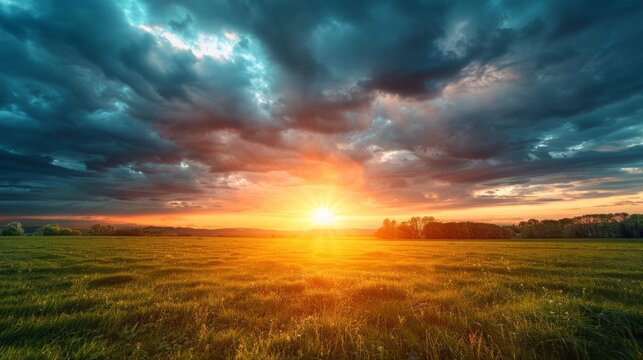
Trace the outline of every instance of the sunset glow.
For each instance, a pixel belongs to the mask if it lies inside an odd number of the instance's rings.
[[[330,209],[326,208],[319,208],[314,210],[313,217],[312,216],[313,222],[317,225],[322,225],[326,226],[333,225],[335,221],[335,217],[333,213]]]
[[[534,1],[398,0],[338,1],[272,0],[0,0],[0,358],[5,359],[378,359],[643,359],[643,45],[643,1]]]
[[[300,230],[319,225],[374,229],[385,217],[400,218],[426,214],[446,221],[473,220],[507,225],[534,217],[540,219],[619,211],[631,213],[643,211],[643,99],[640,93],[640,48],[634,20],[597,23],[591,18],[563,19],[570,12],[556,3],[522,9],[499,2],[462,8],[449,4],[435,8],[425,3],[416,7],[386,1],[365,5],[359,17],[352,5],[310,3],[293,9],[292,20],[273,24],[276,15],[289,12],[270,2],[236,7],[227,2],[185,2],[174,7],[147,0],[84,3],[71,14],[62,6],[10,1],[0,4],[5,26],[0,28],[0,37],[9,55],[0,70],[4,87],[0,87],[0,219],[34,224],[56,222],[84,228],[97,220],[121,226],[156,225],[208,228],[241,227]],[[615,17],[636,13],[623,7],[608,13]],[[317,214],[321,208],[330,209],[331,216]]]

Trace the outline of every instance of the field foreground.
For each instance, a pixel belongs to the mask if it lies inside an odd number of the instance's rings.
[[[264,359],[273,358],[332,359],[545,358],[643,359],[643,242],[609,241],[390,241],[343,239],[140,238],[0,238],[0,359],[135,358],[191,359],[212,358]]]

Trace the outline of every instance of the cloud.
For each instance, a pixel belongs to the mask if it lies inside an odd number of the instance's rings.
[[[290,189],[309,184],[331,183],[386,208],[417,206],[432,209],[571,201],[588,196],[605,197],[641,191],[643,110],[640,39],[643,34],[643,5],[633,2],[588,5],[571,0],[531,3],[495,2],[491,4],[437,1],[212,2],[202,1],[61,1],[54,4],[43,1],[1,2],[0,11],[0,99],[0,209],[2,215],[147,213],[157,211],[191,211],[216,208],[261,207],[271,188]]]

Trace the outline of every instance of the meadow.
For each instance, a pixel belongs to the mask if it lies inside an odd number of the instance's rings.
[[[643,242],[614,239],[596,240],[401,241],[345,238],[207,238],[21,237],[0,239],[0,359],[224,359],[591,359],[643,359]]]

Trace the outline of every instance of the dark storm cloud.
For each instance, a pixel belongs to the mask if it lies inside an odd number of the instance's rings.
[[[504,197],[482,190],[506,186],[532,190],[540,186],[575,187],[580,197],[640,191],[642,186],[643,146],[643,53],[639,44],[643,34],[643,4],[637,0],[588,5],[580,1],[514,2],[390,1],[257,1],[131,1],[116,2],[94,1],[0,1],[0,192],[1,214],[143,212],[160,207],[177,210],[202,208],[200,197],[224,198],[237,187],[216,179],[240,173],[284,172],[304,180],[328,165],[342,169],[356,165],[364,168],[366,192],[400,203],[450,207],[528,202],[525,196]],[[552,201],[560,198],[542,197],[528,201]]]

